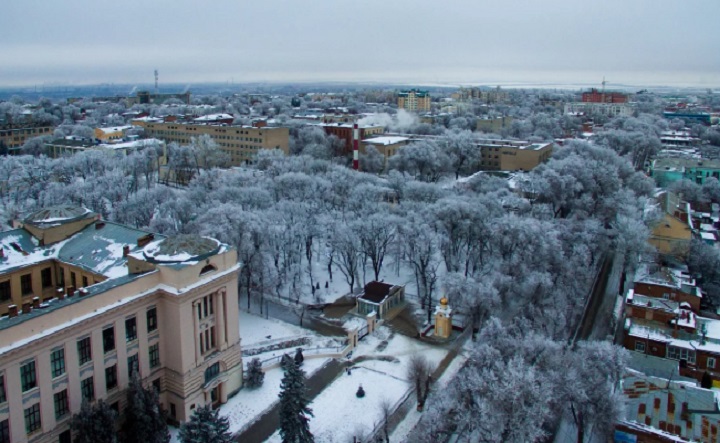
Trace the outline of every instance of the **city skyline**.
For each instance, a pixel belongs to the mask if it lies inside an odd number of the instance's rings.
[[[712,20],[720,11],[718,2],[701,0],[688,4],[667,1],[653,2],[642,0],[628,4],[617,0],[575,3],[564,0],[547,1],[537,4],[513,0],[499,5],[486,2],[456,1],[442,5],[429,1],[361,2],[303,3],[280,0],[258,4],[215,4],[212,8],[183,0],[146,4],[134,1],[95,4],[84,0],[72,0],[58,4],[32,0],[7,4],[0,20],[0,53],[5,63],[0,67],[0,87],[27,86],[45,84],[152,83],[154,68],[160,71],[160,83],[241,82],[383,82],[429,84],[508,84],[512,83],[599,84],[603,77],[616,84],[716,87],[720,84],[720,59],[711,56],[714,42],[720,35]]]

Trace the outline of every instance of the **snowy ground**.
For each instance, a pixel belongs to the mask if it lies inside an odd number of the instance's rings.
[[[324,303],[331,303],[345,295],[350,293],[350,287],[337,265],[333,266],[333,278],[331,282],[327,269],[327,258],[315,252],[313,262],[313,282],[320,285],[320,289],[316,291],[314,297],[310,288],[310,279],[307,272],[302,273],[301,281],[296,289],[282,288],[283,297],[294,299],[299,295],[302,302],[307,304]],[[400,285],[406,285],[406,293],[417,294],[415,280],[411,269],[403,263],[398,264],[393,258],[387,257],[380,274],[379,279],[389,283]],[[364,272],[360,269],[358,278],[355,283],[355,290],[374,280],[374,274],[368,262]],[[307,263],[303,260],[303,266],[307,268]],[[241,294],[241,307],[243,305]]]
[[[406,379],[407,366],[411,357],[416,354],[424,355],[434,368],[448,352],[444,349],[431,346],[401,335],[391,335],[387,328],[380,328],[376,333],[363,339],[353,354],[353,359],[363,356],[370,358],[383,358],[383,360],[366,360],[358,362],[354,365],[350,375],[343,374],[325,389],[310,405],[315,417],[311,418],[311,429],[318,443],[333,442],[352,442],[352,437],[372,430],[381,419],[379,403],[386,398],[392,404],[400,402],[412,387]],[[361,383],[366,393],[365,398],[359,399],[354,395]],[[267,441],[272,442],[281,442],[278,431]]]

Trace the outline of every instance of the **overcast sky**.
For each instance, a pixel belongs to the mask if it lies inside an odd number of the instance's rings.
[[[610,84],[720,86],[720,25],[720,0],[331,0],[211,0],[3,0],[0,10],[0,85],[123,83],[152,83],[155,68],[159,70],[161,83],[276,81],[344,81],[444,84],[570,83],[599,84],[604,75]]]

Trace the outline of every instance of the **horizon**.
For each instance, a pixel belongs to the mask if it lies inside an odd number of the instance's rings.
[[[153,70],[158,69],[161,84],[231,83],[314,83],[318,82],[451,85],[569,84],[599,85],[605,77],[609,86],[618,85],[710,88],[720,87],[720,59],[713,56],[720,31],[713,22],[720,13],[720,1],[698,0],[690,5],[678,2],[641,0],[629,3],[618,0],[591,0],[580,5],[568,0],[549,0],[540,4],[511,0],[500,5],[485,1],[456,0],[441,5],[429,0],[383,2],[379,0],[297,3],[290,0],[274,0],[260,4],[220,4],[209,7],[184,0],[147,3],[131,0],[118,4],[71,0],[59,4],[30,0],[8,3],[0,20],[0,58],[0,87],[32,87],[40,85],[153,84]],[[693,32],[676,32],[690,26]]]

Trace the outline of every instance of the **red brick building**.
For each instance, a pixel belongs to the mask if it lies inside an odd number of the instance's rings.
[[[348,154],[352,153],[353,147],[352,139],[353,137],[353,124],[331,123],[320,125],[328,135],[334,135],[344,142],[345,145],[344,154]],[[384,127],[371,125],[359,125],[359,139],[362,140],[369,137],[378,135],[384,133]]]
[[[594,88],[589,91],[582,93],[582,102],[589,103],[627,103],[628,99],[628,95],[616,92],[609,92],[599,91]]]

